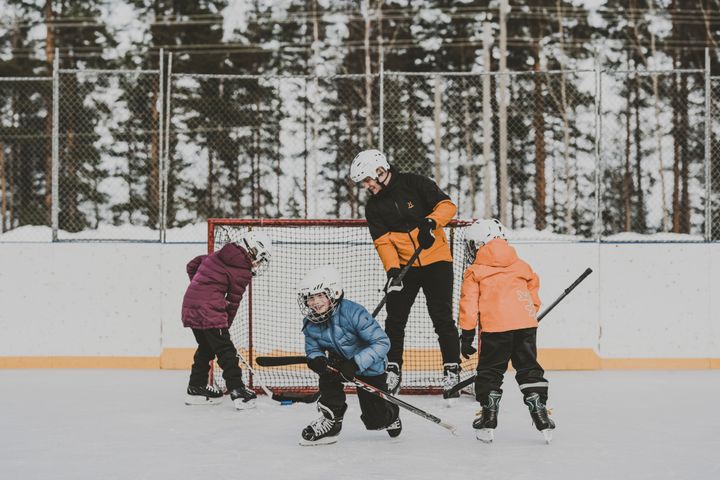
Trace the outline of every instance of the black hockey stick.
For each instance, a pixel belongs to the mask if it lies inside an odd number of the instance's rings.
[[[273,392],[262,382],[257,374],[251,366],[238,351],[238,356],[241,361],[248,369],[252,373],[253,377],[257,382],[260,387],[268,397],[281,403],[288,402],[315,403],[320,395],[320,391],[310,394],[305,394],[298,392],[281,392],[277,393]],[[263,366],[259,362],[258,365]]]
[[[406,265],[402,269],[398,275],[394,280],[393,278],[393,284],[400,283],[404,277],[407,273],[409,269],[419,256],[423,248],[422,247],[418,247],[413,254]],[[375,319],[387,301],[388,294],[387,291],[377,306],[373,311],[372,315]]]
[[[537,317],[537,321],[539,322],[562,300],[589,275],[593,272],[591,268],[587,268],[569,287],[565,289],[563,293],[539,315]],[[449,396],[461,390],[471,384],[475,379],[477,375],[473,375],[458,383],[443,394]]]
[[[412,412],[449,430],[453,435],[457,435],[455,427],[442,421],[440,418],[408,403],[358,379],[354,379],[351,383],[358,387],[387,401]],[[261,366],[278,366],[298,364],[307,364],[307,358],[303,356],[286,356],[284,357],[257,357],[256,362]],[[337,369],[328,365],[327,370],[342,377]]]
[[[450,424],[444,422],[438,417],[410,404],[376,387],[375,387],[356,378],[349,382],[360,388],[389,402],[405,409],[448,430],[453,434],[457,436],[456,427]],[[344,380],[349,381],[343,377],[337,369],[328,365],[327,370],[332,373],[338,375]]]

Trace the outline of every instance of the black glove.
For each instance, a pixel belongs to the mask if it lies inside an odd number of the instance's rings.
[[[475,337],[475,330],[467,330],[463,329],[461,335],[460,334],[461,350],[462,356],[467,359],[478,351],[473,345]]]
[[[355,373],[358,369],[358,366],[352,358],[348,360],[343,360],[338,363],[336,367],[340,375],[344,380],[349,381],[353,381],[355,377]]]
[[[383,291],[387,294],[393,292],[398,292],[402,290],[403,286],[402,282],[395,282],[400,273],[401,269],[396,267],[388,270],[387,275],[388,279],[384,287]]]
[[[418,240],[419,246],[423,249],[427,249],[431,247],[434,243],[435,239],[433,231],[436,227],[436,223],[433,219],[429,218],[423,218],[418,224]]]
[[[323,356],[319,356],[308,360],[307,363],[308,367],[319,375],[324,373],[327,371],[328,361],[327,357]]]

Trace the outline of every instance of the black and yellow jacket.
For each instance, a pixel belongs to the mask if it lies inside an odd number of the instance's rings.
[[[376,195],[371,196],[366,206],[365,213],[373,242],[386,270],[406,264],[418,246],[417,236],[418,232],[417,224],[424,217],[432,218],[436,222],[435,241],[430,249],[423,250],[413,266],[422,266],[441,261],[452,261],[451,251],[443,228],[456,214],[457,208],[451,201],[449,196],[440,190],[436,183],[426,177],[411,173],[401,173],[391,170],[390,182]]]

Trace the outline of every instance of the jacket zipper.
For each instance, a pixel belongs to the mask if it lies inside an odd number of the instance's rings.
[[[407,233],[413,247],[413,253],[417,248],[417,247],[411,235],[409,229]],[[402,218],[402,216],[398,205],[395,199],[393,199],[393,202],[396,208],[396,210],[400,218]],[[423,266],[420,260],[420,256],[418,256],[417,261],[419,266]],[[406,229],[408,226],[407,221],[406,223]]]

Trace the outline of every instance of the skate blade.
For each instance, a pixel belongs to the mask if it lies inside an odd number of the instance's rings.
[[[476,439],[482,442],[487,443],[492,443],[494,439],[494,429],[485,428],[481,429],[475,429],[476,435]]]
[[[222,397],[214,398],[195,395],[187,395],[185,401],[185,405],[191,406],[202,405],[218,405],[222,403],[223,399]]]
[[[553,432],[553,430],[551,429],[546,429],[541,431],[542,435],[543,434],[546,444],[550,444],[552,440]]]
[[[247,402],[244,402],[240,400],[233,401],[236,410],[246,410],[256,408],[255,399],[254,399]]]
[[[329,445],[337,443],[339,437],[335,436],[336,437],[325,437],[318,440],[313,441],[302,438],[300,439],[299,444],[301,446],[314,446]]]

